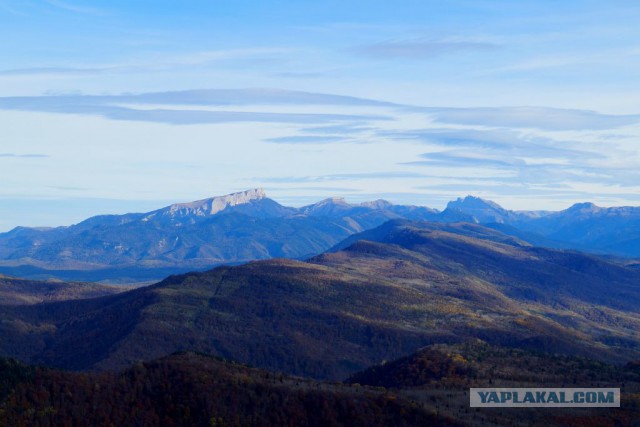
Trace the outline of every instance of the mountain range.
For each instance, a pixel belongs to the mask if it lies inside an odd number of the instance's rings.
[[[252,190],[188,203],[176,204],[147,213],[97,216],[68,227],[44,228],[19,227],[0,235],[0,273],[36,279],[56,278],[70,280],[136,282],[157,280],[170,274],[206,269],[221,264],[236,264],[253,260],[277,258],[305,259],[326,251],[351,235],[374,228],[392,219],[424,220],[447,223],[464,222],[481,224],[537,246],[568,249],[626,257],[640,257],[640,208],[632,207],[601,208],[589,203],[578,204],[559,212],[506,210],[493,202],[470,196],[450,202],[443,211],[420,206],[395,205],[383,200],[354,204],[347,203],[343,198],[331,198],[300,208],[286,207],[267,197],[263,189]]]
[[[171,276],[153,285],[135,288],[71,282],[27,280],[0,275],[0,425],[99,425],[111,422],[180,425],[503,425],[632,425],[640,406],[640,271],[633,261],[532,244],[535,239],[556,242],[537,233],[555,215],[553,226],[563,228],[557,212],[507,212],[494,203],[469,197],[451,203],[444,211],[395,206],[382,201],[353,206],[337,198],[298,209],[283,207],[257,191],[173,206],[145,214],[93,218],[77,225],[85,239],[102,229],[105,235],[151,224],[158,229],[182,229],[227,217],[252,222],[274,220],[281,225],[296,218],[337,224],[360,218],[358,233],[354,225],[341,241],[322,243],[330,248],[303,260],[272,258]],[[503,411],[473,410],[468,407],[468,387],[540,387],[620,387],[623,391],[622,407],[604,413],[595,409]],[[601,208],[585,205],[575,208],[573,215],[590,217]],[[429,216],[429,220],[404,219],[403,215]],[[65,228],[35,231],[67,233]],[[620,220],[618,209],[611,216]]]
[[[0,354],[28,362],[75,370],[115,370],[182,350],[198,351],[276,371],[322,379],[341,379],[381,361],[395,359],[432,343],[457,343],[479,338],[491,344],[585,356],[622,364],[640,357],[640,287],[640,270],[598,257],[570,251],[534,247],[524,241],[478,224],[460,223],[455,224],[393,220],[352,237],[332,250],[303,262],[284,259],[266,260],[169,277],[158,284],[100,298],[0,307]]]

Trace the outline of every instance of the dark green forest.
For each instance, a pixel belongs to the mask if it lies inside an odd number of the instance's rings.
[[[11,360],[0,359],[0,425],[9,426],[213,426],[378,426],[457,425],[451,419],[434,415],[420,406],[384,390],[334,383],[323,383],[254,369],[208,356],[182,352],[156,361],[136,365],[120,373],[73,373],[26,366]]]

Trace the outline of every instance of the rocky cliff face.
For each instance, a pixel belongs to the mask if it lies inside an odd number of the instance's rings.
[[[192,202],[175,204],[151,213],[148,218],[159,215],[167,217],[176,218],[194,216],[211,216],[226,209],[226,208],[248,203],[252,201],[264,199],[267,197],[263,188],[257,188],[241,192],[233,193],[228,195],[215,197]]]

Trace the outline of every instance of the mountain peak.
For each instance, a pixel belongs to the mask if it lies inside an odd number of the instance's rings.
[[[342,197],[333,196],[335,197],[330,197],[322,200],[312,205],[309,205],[309,208],[315,209],[330,206],[336,206],[348,208],[352,206]]]
[[[503,211],[502,207],[496,203],[492,201],[469,195],[464,198],[459,198],[454,201],[450,201],[447,206],[448,209],[457,209],[461,210],[472,209],[492,209],[496,210]]]
[[[250,203],[252,201],[264,199],[267,197],[263,188],[256,188],[248,190],[210,198],[191,202],[174,204],[162,210],[165,213],[171,216],[206,216],[213,215],[229,207]]]
[[[568,208],[571,209],[590,209],[598,207],[593,203],[591,202],[582,202],[580,203],[576,203],[570,207]]]
[[[445,211],[449,212],[449,215],[456,212],[463,213],[472,217],[473,222],[486,223],[504,223],[505,221],[511,214],[495,202],[469,195],[464,198],[458,198],[457,200],[449,202]]]
[[[596,205],[594,203],[588,202],[584,202],[580,203],[577,203],[573,205],[566,210],[568,212],[577,213],[575,212],[586,213],[592,213],[598,211],[600,208]]]
[[[319,203],[324,204],[337,204],[344,205],[348,204],[344,198],[344,197],[333,196],[325,199],[319,202]]]
[[[330,197],[314,204],[302,207],[301,210],[302,213],[310,215],[318,215],[322,216],[335,214],[338,212],[343,212],[353,207],[342,197]]]
[[[393,204],[387,201],[382,199],[377,199],[379,200],[364,202],[360,203],[360,206],[369,208],[382,210],[387,209],[392,206],[393,206]]]

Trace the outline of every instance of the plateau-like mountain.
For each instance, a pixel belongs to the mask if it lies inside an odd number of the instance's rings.
[[[117,369],[184,349],[214,354],[262,368],[326,379],[339,379],[386,359],[391,360],[433,343],[452,343],[478,337],[492,344],[593,357],[618,363],[640,358],[640,270],[580,253],[534,247],[521,240],[474,223],[449,224],[395,220],[351,238],[335,250],[304,262],[280,259],[252,262],[244,265],[219,267],[210,271],[170,277],[155,285],[103,298],[17,307],[0,305],[0,354],[29,362],[71,369]]]
[[[210,217],[223,212],[227,214],[238,213],[257,218],[271,218],[291,216],[298,211],[294,208],[285,207],[272,200],[268,199],[263,189],[253,189],[242,192],[186,203],[178,203],[143,215],[141,220],[145,222],[154,221],[165,221],[180,227],[186,223],[194,223],[205,217]]]

